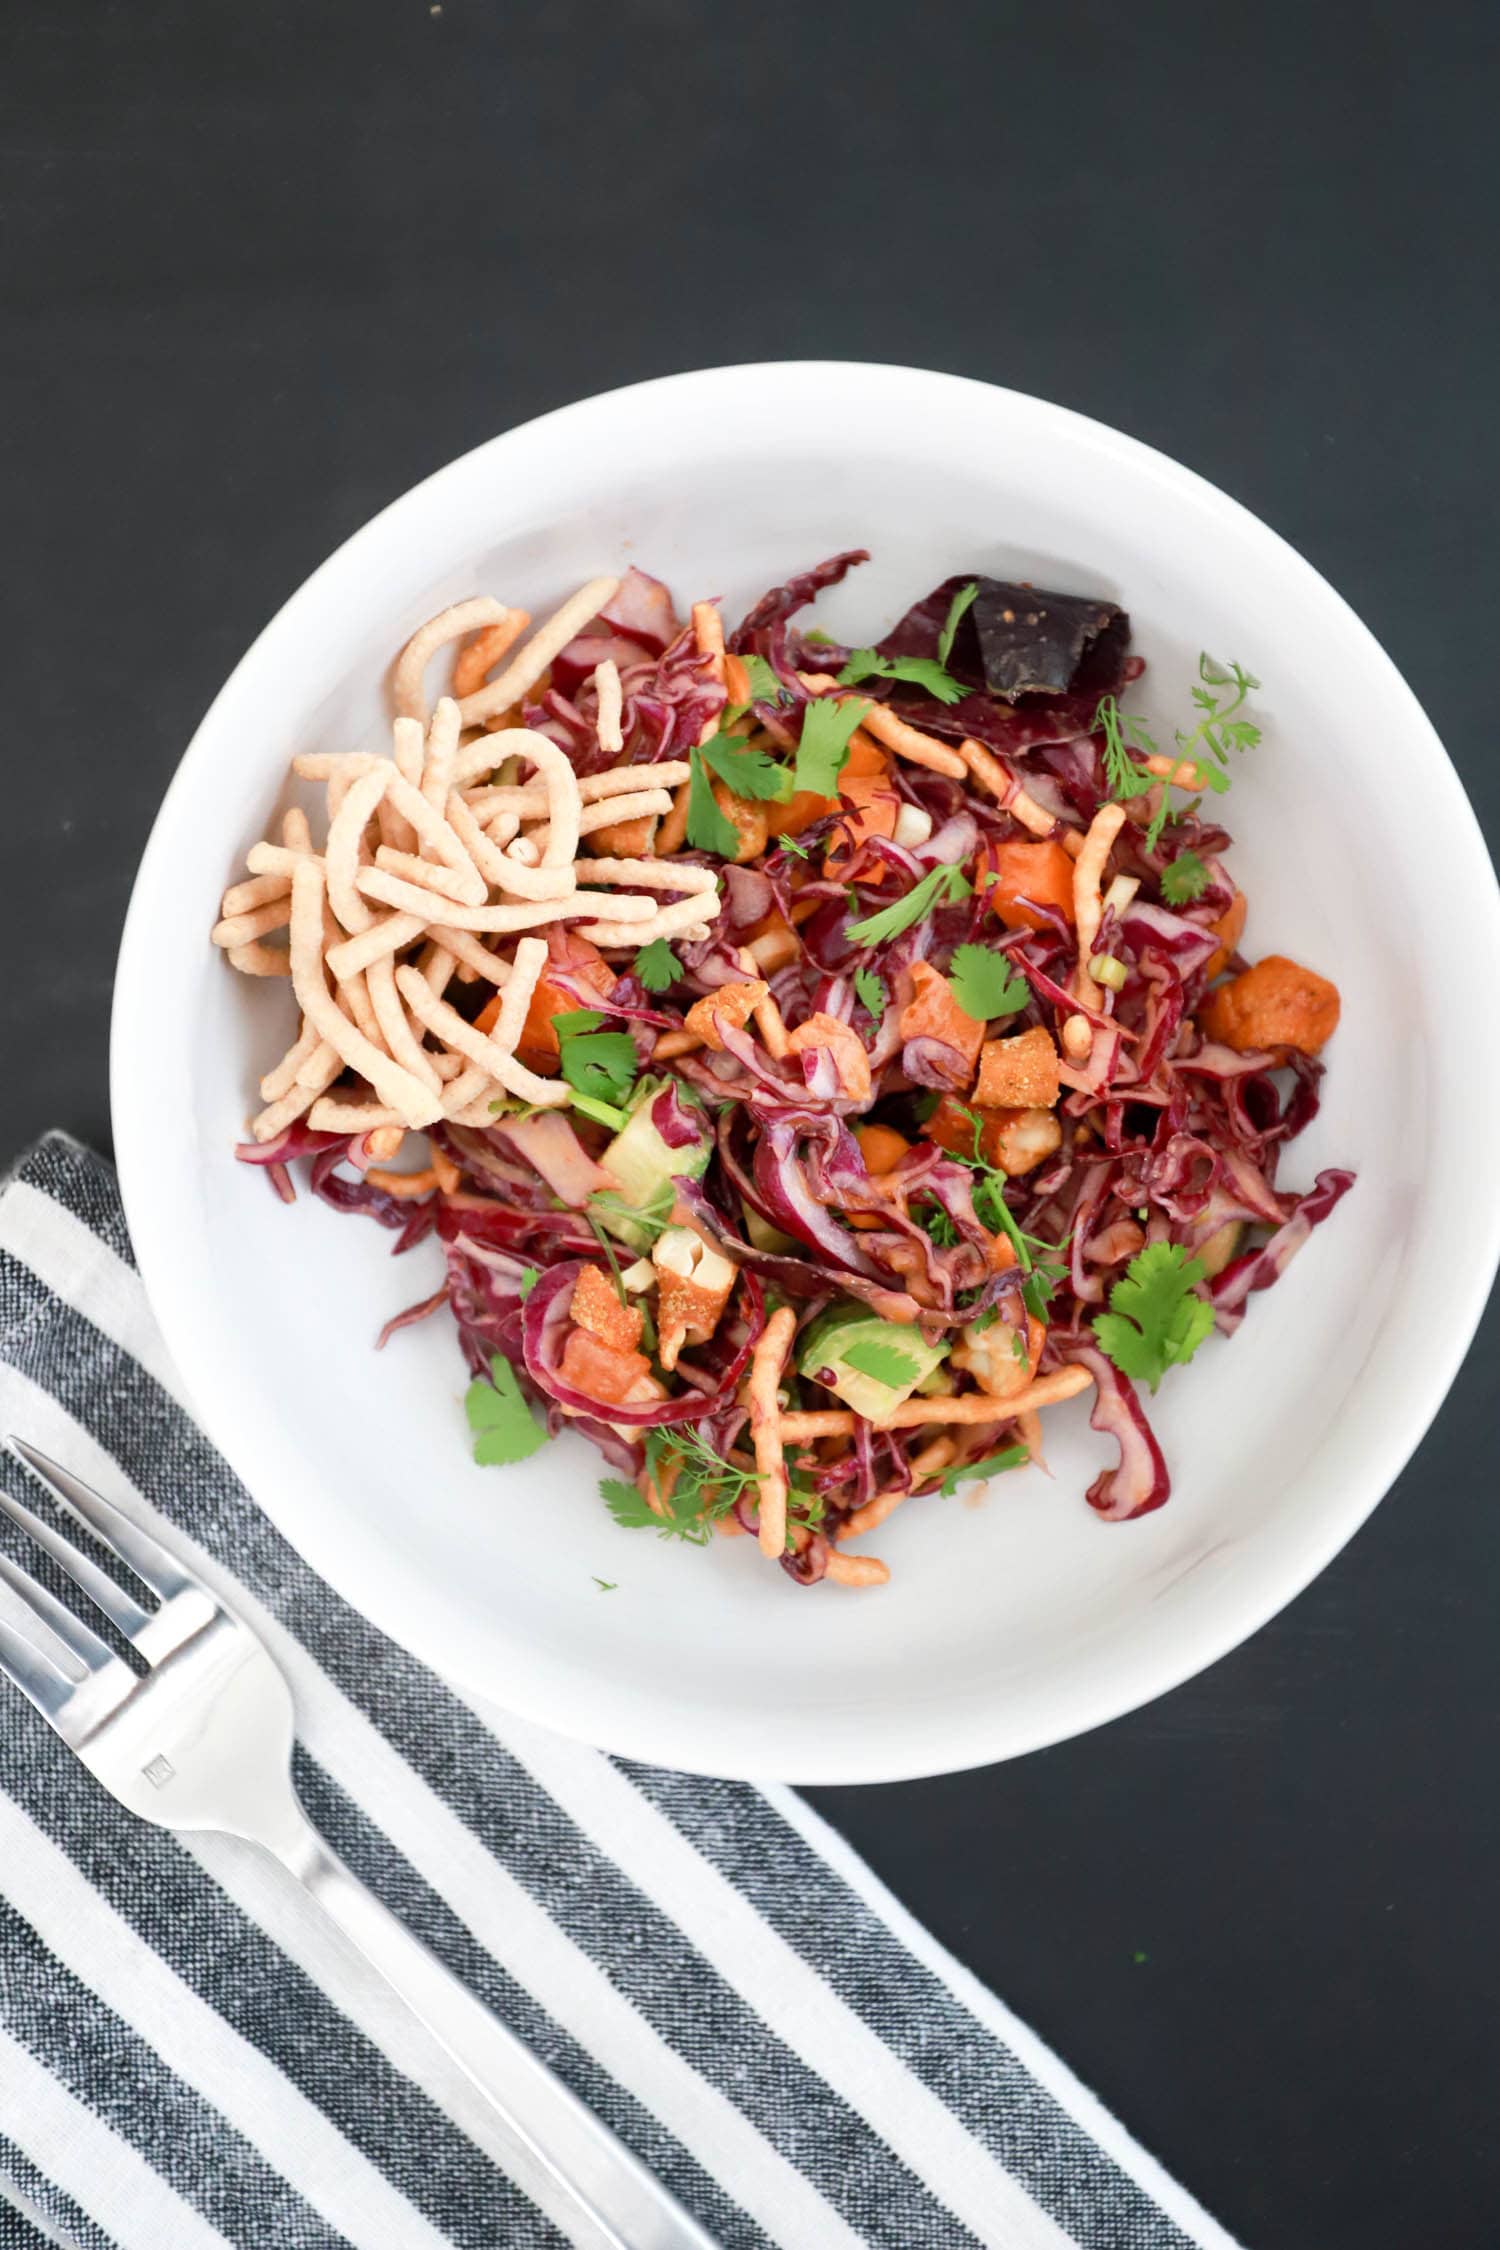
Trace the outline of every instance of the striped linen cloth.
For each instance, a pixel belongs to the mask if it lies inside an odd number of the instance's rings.
[[[450,1688],[343,1604],[272,1529],[187,1413],[134,1266],[112,1171],[56,1134],[36,1147],[0,1195],[0,1429],[21,1432],[188,1545],[197,1568],[254,1620],[291,1677],[299,1714],[298,1783],[313,1818],[350,1865],[656,2170],[725,2250],[962,2250],[980,2244],[1015,2250],[1234,2250],[1227,2237],[1022,2024],[936,1945],[796,1795],[638,1767],[544,1733]],[[235,1839],[179,1837],[132,1820],[94,1783],[19,1695],[0,1681],[0,2246],[75,2244],[82,2250],[539,2250],[563,2239],[486,2153],[491,2131],[475,2093],[278,1867]],[[38,1491],[6,1452],[6,1488],[36,1504]]]

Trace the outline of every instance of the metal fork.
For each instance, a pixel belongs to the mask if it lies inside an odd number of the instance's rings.
[[[224,1832],[256,1843],[282,1863],[384,1978],[486,2098],[497,2122],[507,2171],[580,2250],[715,2250],[711,2240],[613,2134],[347,1870],[308,1821],[292,1786],[293,1703],[287,1680],[257,1634],[161,1542],[70,1472],[13,1435],[8,1445],[156,1600],[146,1607],[55,1527],[0,1491],[0,1508],[54,1559],[147,1663],[141,1677],[89,1626],[0,1552],[0,1577],[41,1629],[37,1639],[0,1616],[0,1671],[25,1694],[90,1771],[127,1809],[162,1828]]]

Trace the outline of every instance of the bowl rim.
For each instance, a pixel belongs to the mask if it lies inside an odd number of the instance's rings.
[[[436,502],[488,455],[560,425],[678,393],[744,385],[864,384],[897,395],[977,394],[1038,429],[1058,431],[1220,510],[1243,533],[1268,543],[1320,603],[1336,605],[1365,646],[1370,665],[1423,746],[1423,786],[1439,804],[1453,887],[1471,908],[1480,985],[1500,982],[1500,885],[1473,807],[1433,724],[1378,638],[1317,568],[1244,504],[1161,451],[1068,407],[972,377],[872,361],[782,360],[731,364],[658,376],[571,402],[489,437],[400,493],[332,551],[262,626],[200,719],[167,787],[134,879],[117,958],[110,1036],[110,1099],[118,1169],[127,1224],[149,1302],[205,1431],[281,1533],[348,1603],[441,1674],[495,1701],[496,1687],[446,1665],[438,1618],[388,1581],[378,1553],[299,1520],[294,1498],[259,1468],[263,1446],[253,1418],[236,1413],[232,1373],[204,1343],[194,1312],[195,1288],[152,1151],[160,1130],[142,1054],[149,1052],[151,926],[179,806],[239,697],[242,683],[365,555],[380,553],[396,519]],[[723,1777],[827,1785],[890,1782],[970,1769],[1067,1740],[1152,1702],[1232,1652],[1300,1594],[1327,1567],[1398,1479],[1444,1402],[1478,1327],[1500,1259],[1500,1196],[1471,1213],[1466,1260],[1439,1309],[1419,1376],[1409,1383],[1407,1417],[1361,1457],[1319,1539],[1306,1539],[1282,1578],[1222,1619],[1181,1619],[1153,1656],[1132,1666],[1117,1693],[1091,1698],[1087,1711],[1018,1727],[1002,1709],[948,1711],[897,1741],[883,1728],[830,1760],[815,1741],[773,1741],[766,1756],[718,1754],[683,1725],[658,1727],[591,1706],[585,1724],[515,1678],[505,1689],[504,1706],[529,1721],[588,1740],[607,1752]]]

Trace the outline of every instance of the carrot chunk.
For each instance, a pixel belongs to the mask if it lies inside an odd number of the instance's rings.
[[[1341,1014],[1338,989],[1327,979],[1283,956],[1271,955],[1211,993],[1198,1010],[1198,1025],[1206,1039],[1227,1045],[1238,1052],[1289,1047],[1311,1056],[1319,1053],[1336,1028]]]
[[[1073,862],[1063,846],[1053,841],[1029,842],[1012,841],[988,846],[986,857],[995,879],[986,892],[993,911],[1006,927],[1039,930],[1049,926],[1039,907],[1052,908],[1070,924],[1074,921]]]
[[[920,1037],[934,1038],[957,1050],[970,1071],[978,1060],[985,1027],[960,1007],[947,978],[925,961],[917,961],[912,968],[913,997],[902,1010],[899,1027],[903,1042]]]

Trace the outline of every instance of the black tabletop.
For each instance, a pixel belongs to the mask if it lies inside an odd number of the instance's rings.
[[[107,1146],[106,1025],[115,944],[134,866],[160,794],[205,704],[254,632],[338,541],[427,470],[534,411],[639,377],[700,364],[780,355],[891,359],[979,375],[1076,406],[1167,450],[1245,501],[1304,551],[1365,615],[1429,708],[1493,837],[1500,825],[1492,698],[1500,303],[1493,285],[1495,14],[1471,5],[1014,6],[1002,0],[701,8],[680,0],[499,6],[482,0],[54,0],[0,20],[5,318],[0,360],[8,693],[0,823],[2,1150],[56,1123]],[[1092,1737],[1000,1768],[918,1786],[814,1794],[920,1917],[1032,2023],[1238,2235],[1286,2250],[1471,2250],[1500,2231],[1493,2025],[1500,2014],[1496,1428],[1493,1317],[1433,1434],[1356,1544],[1277,1623],[1192,1685]]]

